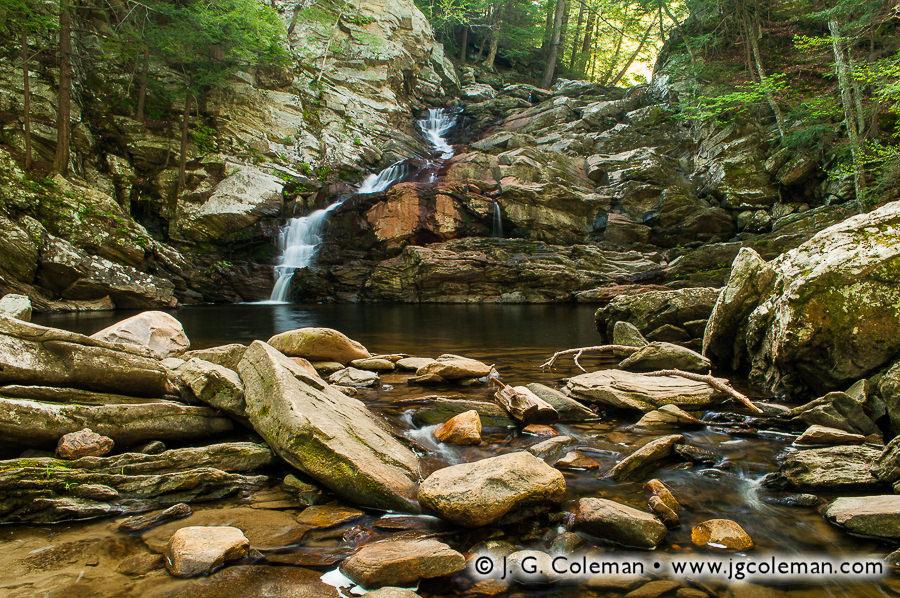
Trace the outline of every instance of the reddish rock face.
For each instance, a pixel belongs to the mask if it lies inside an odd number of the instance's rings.
[[[108,437],[99,435],[88,428],[79,431],[70,433],[61,437],[57,446],[56,454],[63,459],[72,460],[87,456],[105,456],[111,451],[114,445],[114,441]]]

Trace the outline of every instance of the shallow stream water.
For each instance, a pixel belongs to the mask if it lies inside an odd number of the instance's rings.
[[[561,362],[554,371],[542,371],[538,365],[559,349],[598,344],[600,338],[593,327],[593,306],[564,305],[314,305],[240,305],[187,307],[173,313],[183,324],[194,349],[267,338],[278,332],[305,326],[328,326],[342,331],[376,353],[405,353],[428,358],[451,352],[495,364],[504,382],[511,384],[540,382],[559,389],[561,379],[580,372],[569,362]],[[669,554],[695,553],[689,537],[692,526],[711,517],[736,520],[752,536],[758,552],[801,553],[881,557],[896,547],[852,537],[825,521],[817,509],[782,506],[769,502],[785,495],[761,486],[763,476],[777,468],[776,457],[791,446],[793,435],[721,426],[682,430],[690,444],[712,451],[718,457],[716,467],[674,462],[663,466],[652,475],[667,483],[684,507],[681,527],[671,531],[657,551]],[[22,586],[4,579],[0,589],[16,596],[149,595],[153,578],[173,591],[183,587],[159,570],[137,581],[114,572],[117,561],[139,549],[139,539],[115,533],[109,520],[60,525],[0,528],[0,569],[24,577]],[[379,389],[360,391],[358,398],[389,419],[400,433],[421,446],[426,470],[457,462],[472,461],[524,448],[543,440],[514,429],[485,427],[485,442],[476,447],[446,447],[432,440],[430,427],[418,428],[412,424],[410,399],[436,393],[490,401],[490,387],[423,387],[406,384],[407,375],[386,374]],[[615,483],[604,475],[616,462],[650,437],[629,430],[640,414],[607,413],[596,423],[555,425],[556,430],[577,439],[577,447],[600,464],[598,471],[566,472],[568,504],[584,495],[611,498],[646,511],[647,492],[640,483]],[[523,547],[545,547],[563,529],[564,521],[544,516],[529,524],[463,532],[442,527],[444,540],[464,552],[477,542],[498,538]],[[346,549],[348,538],[375,537],[393,532],[394,527],[434,525],[426,520],[395,526],[375,512],[323,539],[284,551],[331,554]],[[870,596],[897,595],[891,577],[881,583],[787,586],[778,589],[749,586],[735,595],[779,595],[782,590],[798,596]],[[130,314],[119,312],[37,316],[38,323],[90,334]],[[483,595],[460,577],[452,585],[424,582],[419,589],[423,596]],[[557,588],[513,589],[510,595],[607,595],[599,589]],[[585,357],[581,362],[589,368],[613,365]],[[714,595],[723,591],[721,584],[698,585]],[[236,501],[221,501],[198,509],[232,507]]]

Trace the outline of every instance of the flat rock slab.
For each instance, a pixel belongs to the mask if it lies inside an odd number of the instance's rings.
[[[621,481],[633,480],[638,478],[656,463],[672,456],[674,446],[679,443],[684,442],[684,436],[679,434],[660,437],[649,442],[638,449],[621,461],[611,470],[610,475],[614,480]]]
[[[418,538],[414,539],[390,539],[367,544],[342,563],[341,570],[346,576],[367,588],[375,588],[383,586],[406,586],[413,585],[421,579],[439,577],[452,574],[467,567],[465,557],[445,544],[430,538]]]
[[[880,495],[878,496],[848,497],[841,497],[832,502],[825,511],[825,518],[855,535],[895,540],[900,539],[900,495]]]
[[[789,487],[801,490],[808,489],[846,489],[863,487],[878,484],[878,479],[872,474],[872,469],[883,451],[874,448],[863,446],[836,446],[824,448],[804,450],[787,455],[783,461],[778,471],[766,480],[767,485]]]
[[[598,498],[581,498],[578,503],[572,527],[574,531],[579,531],[626,546],[642,548],[653,548],[663,541],[667,533],[666,526],[654,515],[611,500]]]
[[[818,425],[812,425],[794,442],[798,445],[859,445],[864,443],[866,437],[861,434],[857,434],[834,428]]]
[[[431,358],[412,357],[400,358],[396,363],[396,366],[401,369],[415,371],[426,366],[436,361]]]
[[[576,399],[592,403],[598,403],[617,408],[647,412],[666,404],[671,404],[690,409],[714,405],[727,397],[705,382],[697,382],[676,376],[646,376],[642,374],[613,369],[582,374],[569,379],[564,389],[567,394]]]
[[[224,526],[213,527],[187,527],[177,530],[168,541],[165,553],[165,566],[174,577],[192,577],[208,574],[222,566],[225,562],[239,559],[248,556],[250,544],[240,529]]]
[[[327,528],[345,524],[356,520],[363,516],[364,512],[354,508],[340,506],[322,505],[314,505],[306,508],[300,514],[296,516],[296,520],[303,525],[312,528]]]
[[[392,431],[361,402],[345,395],[304,370],[266,343],[255,341],[247,350],[237,368],[244,383],[247,416],[254,428],[285,461],[354,504],[382,509],[417,512],[416,491],[419,474],[418,457]]]
[[[419,487],[418,496],[423,508],[441,518],[466,527],[479,527],[498,521],[508,513],[519,508],[557,503],[561,501],[565,493],[566,484],[562,474],[528,452],[517,452],[468,463],[451,466],[432,473]]]
[[[194,512],[188,517],[170,522],[145,532],[141,537],[149,549],[154,552],[163,552],[170,538],[180,529],[192,527],[227,526],[239,529],[249,541],[251,547],[257,550],[269,551],[297,544],[310,528],[299,523],[290,513],[283,511],[253,509],[248,507],[238,507],[221,509],[206,509]]]

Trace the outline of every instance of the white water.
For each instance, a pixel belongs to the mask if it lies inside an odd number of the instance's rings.
[[[502,222],[502,215],[500,206],[499,202],[495,200],[493,203],[494,213],[492,231],[493,236],[503,238],[504,234]]]
[[[334,203],[326,208],[315,211],[304,217],[291,219],[280,234],[278,243],[281,255],[275,268],[275,284],[268,303],[287,303],[290,296],[290,282],[296,270],[308,267],[312,264],[322,239],[322,233],[329,214],[343,203],[345,199]],[[427,117],[417,122],[428,143],[445,159],[453,157],[453,149],[444,137],[455,125],[457,118],[455,114],[448,113],[442,109],[429,109]],[[368,194],[382,192],[408,176],[410,168],[405,161],[399,161],[389,166],[378,173],[367,176],[357,190],[357,194]]]

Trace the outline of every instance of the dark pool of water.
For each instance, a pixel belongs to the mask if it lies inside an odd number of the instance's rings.
[[[593,326],[593,306],[568,305],[243,305],[187,307],[172,313],[182,322],[194,348],[267,338],[279,332],[305,326],[324,326],[338,329],[367,346],[374,353],[402,353],[430,357],[445,353],[461,354],[495,364],[504,380],[515,385],[538,381],[558,388],[563,377],[580,373],[569,361],[553,371],[543,371],[538,367],[552,352],[565,348],[598,344],[600,339]],[[680,528],[671,531],[661,552],[691,552],[690,529],[710,517],[734,519],[748,531],[760,551],[787,553],[811,552],[860,556],[886,554],[892,548],[876,542],[853,538],[825,521],[817,509],[776,506],[765,500],[779,495],[761,486],[762,477],[777,468],[776,457],[790,447],[792,436],[774,433],[736,436],[723,427],[682,430],[690,444],[715,452],[726,465],[714,467],[679,463],[664,464],[654,475],[668,484],[685,507]],[[413,427],[405,400],[437,392],[463,393],[467,398],[490,400],[491,388],[424,388],[406,384],[402,377],[386,375],[381,389],[362,391],[358,397],[393,422],[399,432],[420,445],[432,467],[490,457],[500,453],[523,449],[541,440],[515,429],[485,428],[486,443],[475,447],[447,447],[432,440],[431,429]],[[648,438],[628,429],[641,414],[605,413],[598,423],[556,426],[559,431],[577,439],[577,447],[600,463],[598,471],[565,473],[570,501],[585,496],[609,497],[646,510],[647,492],[640,483],[615,483],[604,475],[615,463]],[[43,315],[35,319],[40,323],[91,334],[129,314],[115,313]],[[827,595],[885,595],[886,586],[869,584],[852,588],[830,587]],[[604,366],[585,357],[584,365]]]

